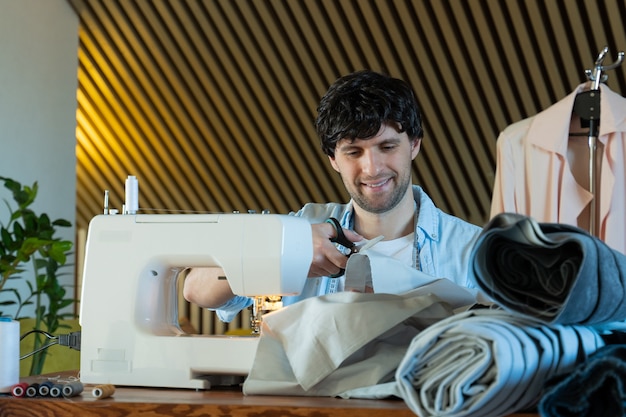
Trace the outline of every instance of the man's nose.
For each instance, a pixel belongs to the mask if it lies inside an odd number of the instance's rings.
[[[362,165],[362,171],[366,174],[370,176],[374,177],[379,174],[382,168],[382,159],[380,155],[376,152],[372,151],[368,151],[363,154],[361,163]]]

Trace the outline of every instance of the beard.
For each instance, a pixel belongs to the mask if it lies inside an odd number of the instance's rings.
[[[403,199],[411,182],[410,170],[402,177],[395,176],[390,178],[390,181],[394,182],[395,186],[388,192],[373,197],[362,192],[361,186],[353,186],[345,181],[343,182],[350,196],[355,203],[364,210],[370,213],[377,214],[386,213],[396,207]]]

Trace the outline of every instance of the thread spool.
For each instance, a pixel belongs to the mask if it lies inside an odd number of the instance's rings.
[[[35,383],[31,384],[26,388],[26,397],[33,398],[37,396],[39,391],[38,392],[39,386],[41,384]]]
[[[71,397],[79,395],[83,391],[84,387],[81,381],[74,381],[68,383],[63,386],[62,393],[64,397]]]
[[[38,388],[38,395],[41,396],[45,397],[50,395],[50,390],[54,384],[50,381],[46,381],[42,383],[41,383]]]
[[[125,197],[124,214],[136,214],[138,210],[138,181],[136,177],[137,176],[129,175],[128,176],[125,183]]]
[[[62,396],[63,388],[63,384],[53,384],[52,387],[50,387],[49,395],[52,397],[57,398]]]
[[[7,317],[0,317],[0,393],[10,393],[13,387],[19,383],[19,340],[20,326],[19,322]]]
[[[104,399],[109,397],[113,395],[115,391],[115,386],[111,384],[104,384],[102,385],[97,385],[97,386],[93,388],[92,393],[93,396],[98,399]]]
[[[17,384],[12,387],[11,394],[15,397],[24,397],[26,394],[26,390],[28,386],[28,383],[23,382]]]

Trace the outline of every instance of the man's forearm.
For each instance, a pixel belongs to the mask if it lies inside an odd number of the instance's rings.
[[[203,308],[217,308],[221,306],[231,299],[234,295],[227,281],[223,279],[218,278],[224,274],[222,268],[192,268],[186,276],[183,288],[183,295],[186,300]]]

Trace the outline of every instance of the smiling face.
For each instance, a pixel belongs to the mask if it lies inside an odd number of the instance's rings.
[[[368,212],[378,214],[389,212],[401,203],[404,198],[412,198],[410,191],[411,183],[411,164],[419,151],[421,140],[417,139],[410,141],[406,133],[400,133],[394,128],[388,125],[383,125],[376,136],[366,139],[341,139],[336,145],[334,157],[329,157],[332,166],[339,173],[348,192],[356,205]]]

